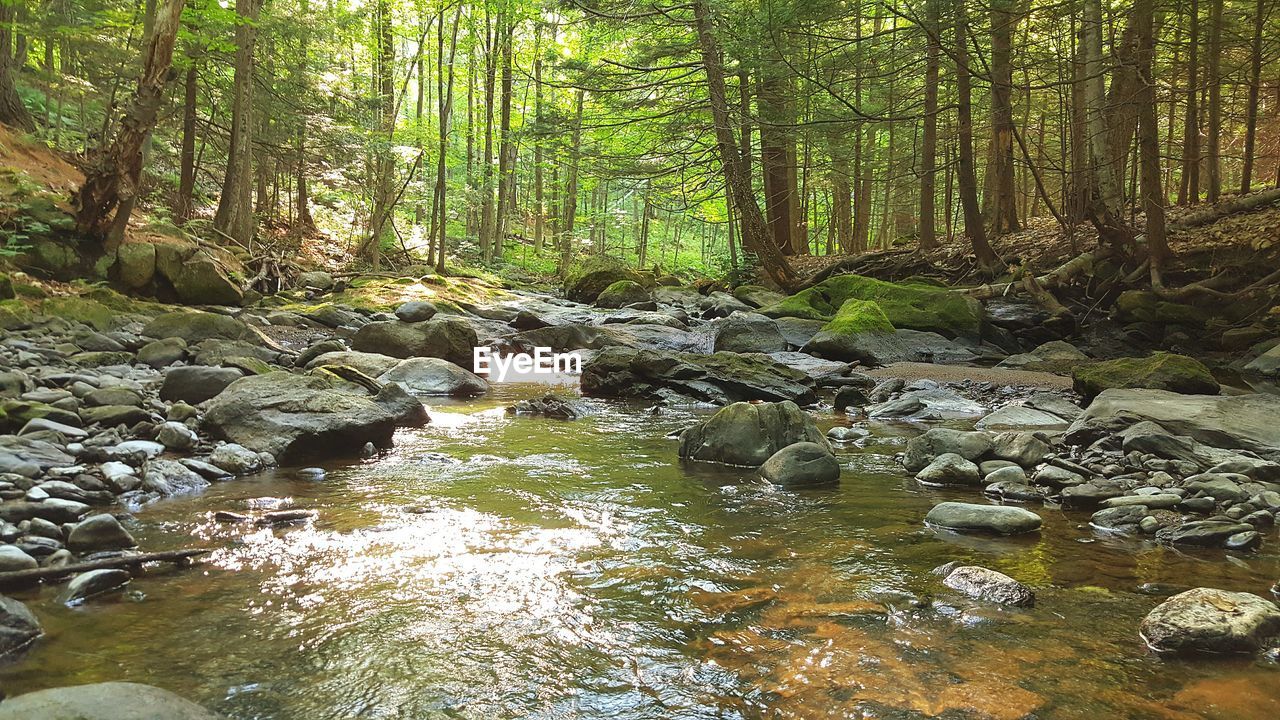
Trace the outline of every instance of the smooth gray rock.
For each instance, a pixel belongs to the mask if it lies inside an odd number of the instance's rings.
[[[156,440],[170,450],[175,451],[186,451],[194,448],[198,441],[196,433],[183,423],[168,421],[160,425],[157,431]]]
[[[67,547],[75,553],[86,553],[107,550],[117,550],[135,547],[137,543],[132,536],[113,515],[104,513],[85,518],[72,529],[67,539]]]
[[[1213,447],[1250,450],[1270,460],[1280,459],[1280,424],[1274,420],[1280,416],[1280,396],[1267,394],[1222,395],[1186,395],[1167,391],[1143,389],[1110,389],[1099,394],[1073,426],[1093,420],[1113,418],[1123,415],[1155,421],[1173,434],[1189,436],[1200,442]]]
[[[142,684],[118,682],[109,682],[43,690],[7,699],[0,706],[0,720],[221,720],[219,716],[168,691]]]
[[[1141,623],[1140,635],[1151,648],[1161,653],[1198,652],[1251,652],[1260,649],[1268,639],[1280,635],[1280,609],[1272,602],[1254,594],[1201,587],[1186,591],[1167,599],[1150,612]]]
[[[742,402],[732,404],[718,411],[714,416],[683,431],[680,436],[679,457],[688,459],[741,466],[758,467],[780,450],[795,443],[806,442],[830,449],[829,445],[810,416],[789,400],[784,402],[754,404]]]
[[[201,491],[210,484],[202,477],[175,460],[153,459],[146,463],[142,473],[143,489],[165,497],[188,494]]]
[[[981,479],[978,466],[972,462],[955,453],[944,453],[936,458],[927,466],[916,474],[915,479],[924,484],[937,486],[944,485],[973,485],[978,483]]]
[[[995,435],[992,439],[991,456],[998,459],[1014,462],[1024,468],[1032,468],[1041,462],[1048,454],[1051,449],[1049,444],[1032,433],[1028,432],[1005,432]]]
[[[465,369],[448,361],[437,358],[411,358],[403,360],[376,378],[382,383],[397,383],[410,393],[416,395],[467,397],[481,395],[489,391],[489,385],[484,379]]]
[[[37,560],[13,545],[0,545],[0,572],[7,572],[31,569],[38,567]]]
[[[1156,535],[1157,540],[1165,543],[1209,547],[1222,547],[1230,536],[1241,532],[1252,531],[1253,527],[1247,524],[1228,521],[1210,520],[1199,520],[1161,529]]]
[[[838,482],[840,474],[840,465],[832,454],[828,445],[809,442],[798,442],[783,448],[768,458],[760,468],[760,473],[763,478],[774,484],[792,488],[828,485]]]
[[[1023,429],[1032,430],[1053,430],[1064,429],[1069,425],[1069,421],[1056,415],[1040,410],[1020,405],[1006,405],[979,420],[974,427],[983,430]]]
[[[1038,515],[1022,508],[993,505],[984,505],[954,502],[943,502],[933,507],[926,516],[925,523],[936,527],[963,532],[988,532],[1000,534],[1018,534],[1036,531],[1042,526],[1042,520]]]
[[[245,376],[244,372],[236,368],[222,367],[186,366],[172,368],[167,371],[159,392],[160,398],[167,401],[183,401],[194,405],[205,401],[216,396],[234,382]]]
[[[992,449],[992,439],[988,433],[973,431],[963,431],[946,428],[933,428],[907,442],[904,464],[908,471],[919,472],[938,456],[947,453],[954,453],[972,462],[987,454]]]
[[[395,314],[398,319],[404,322],[423,322],[431,319],[437,314],[438,310],[434,304],[426,301],[409,301],[396,308]]]
[[[71,605],[77,604],[91,598],[122,588],[132,580],[132,576],[128,571],[120,569],[97,569],[78,574],[70,581],[59,595],[59,601]]]
[[[785,351],[788,344],[778,329],[776,321],[758,313],[746,312],[736,312],[716,324],[714,350],[741,353],[771,353]]]
[[[24,604],[14,599],[0,595],[0,659],[23,649],[42,634],[42,629],[37,619]],[[27,720],[44,720],[44,716],[23,714],[5,715],[9,708],[8,701],[0,704],[0,720],[8,718]]]

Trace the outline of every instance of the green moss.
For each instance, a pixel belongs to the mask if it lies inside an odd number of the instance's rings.
[[[69,296],[53,298],[43,301],[40,306],[41,312],[48,316],[58,317],[74,322],[78,322],[92,327],[97,330],[106,330],[110,328],[115,312],[101,303],[80,297]]]
[[[1092,398],[1106,389],[1119,388],[1135,388],[1158,389],[1188,394],[1217,394],[1221,387],[1207,368],[1197,360],[1186,356],[1163,352],[1158,352],[1143,358],[1121,358],[1078,367],[1072,373],[1074,390],[1087,398]]]
[[[979,334],[982,320],[982,306],[975,300],[962,294],[926,285],[890,283],[857,275],[839,275],[789,297],[773,305],[761,309],[762,314],[772,317],[792,317],[828,321],[832,320],[846,301],[852,299],[874,301],[893,327],[936,332],[949,336]]]
[[[14,330],[26,327],[31,323],[31,311],[19,301],[6,300],[0,302],[0,329],[7,330]]]
[[[1182,325],[1190,327],[1204,327],[1210,313],[1192,306],[1160,300],[1154,293],[1148,291],[1132,290],[1121,293],[1116,302],[1116,317],[1122,322],[1132,322]]]
[[[871,332],[892,333],[895,328],[877,302],[870,300],[850,299],[843,303],[834,318],[822,328],[822,332],[841,335],[854,335]]]
[[[630,280],[620,280],[611,284],[601,291],[596,300],[597,306],[604,308],[621,308],[632,304],[645,302],[651,299],[648,291],[637,282]]]
[[[0,300],[8,300],[16,298],[17,294],[12,280],[8,273],[0,272]]]
[[[567,297],[575,302],[588,303],[594,302],[601,293],[612,284],[621,280],[629,280],[640,284],[644,279],[641,275],[617,260],[601,255],[589,255],[571,265],[565,276],[564,289]]]

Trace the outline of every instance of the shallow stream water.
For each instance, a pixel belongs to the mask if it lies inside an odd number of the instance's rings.
[[[125,679],[169,688],[236,720],[382,718],[962,718],[1274,718],[1280,716],[1280,668],[1247,658],[1160,659],[1147,652],[1136,633],[1140,619],[1164,596],[1197,584],[1264,594],[1280,575],[1280,542],[1272,531],[1263,553],[1249,556],[1183,552],[1088,530],[1088,514],[1036,507],[1046,525],[1034,538],[1000,539],[937,533],[920,522],[931,505],[946,498],[982,502],[974,492],[925,490],[906,477],[891,457],[915,428],[878,424],[870,444],[839,450],[844,475],[838,489],[798,492],[776,490],[739,471],[681,464],[669,433],[690,423],[696,412],[672,410],[653,416],[636,404],[590,401],[597,414],[575,422],[506,416],[503,407],[546,388],[501,384],[485,399],[433,404],[431,425],[398,433],[395,450],[369,461],[330,465],[324,482],[297,481],[287,469],[213,486],[202,495],[169,499],[140,510],[129,527],[146,550],[217,547],[206,562],[184,570],[154,570],[121,595],[69,609],[54,602],[54,590],[20,596],[40,616],[48,635],[20,662],[0,669],[0,687],[9,695],[46,687]],[[929,570],[952,559],[993,567],[1036,587],[1036,608],[1010,611],[969,600],[947,591]],[[273,529],[215,523],[216,510],[255,512],[278,507],[315,508],[320,516],[310,525]]]

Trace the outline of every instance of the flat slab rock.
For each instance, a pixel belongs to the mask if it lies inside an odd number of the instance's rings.
[[[1280,460],[1280,424],[1275,421],[1280,415],[1280,396],[1265,394],[1250,394],[1230,396],[1210,395],[1188,395],[1159,390],[1133,389],[1113,389],[1104,391],[1094,399],[1074,426],[1091,420],[1113,418],[1124,415],[1154,421],[1174,435],[1185,435],[1212,447],[1251,450],[1268,459]]]
[[[1189,652],[1252,652],[1264,647],[1269,642],[1280,638],[1280,609],[1272,602],[1252,593],[1232,592],[1210,588],[1196,588],[1169,598],[1150,612],[1141,623],[1140,635],[1151,648],[1162,653]]]
[[[149,720],[221,720],[219,716],[166,690],[142,684],[119,682],[108,682],[68,687],[47,689],[7,699],[0,706],[0,720]]]

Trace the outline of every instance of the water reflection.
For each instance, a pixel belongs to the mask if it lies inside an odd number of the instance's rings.
[[[430,426],[399,433],[395,450],[367,462],[330,465],[326,482],[298,481],[287,471],[214,486],[207,494],[161,502],[144,510],[131,528],[149,550],[203,544],[220,548],[205,565],[188,571],[160,572],[134,583],[136,594],[70,609],[54,604],[51,592],[28,598],[50,633],[24,663],[0,670],[5,691],[124,678],[169,687],[235,718],[837,718],[860,717],[1273,717],[1280,698],[1280,672],[1242,659],[1160,661],[1146,654],[1134,632],[1138,621],[1163,593],[1189,582],[1262,592],[1280,573],[1276,551],[1230,563],[1213,553],[1187,554],[1089,531],[1082,516],[1044,509],[1045,529],[1034,538],[996,539],[937,533],[920,524],[933,502],[966,495],[917,488],[892,463],[903,428],[887,425],[863,448],[841,449],[844,479],[838,490],[779,492],[742,471],[679,464],[668,434],[693,419],[687,411],[642,416],[639,407],[591,401],[598,413],[576,422],[507,417],[504,406],[546,388],[499,385],[489,398],[438,403]],[[991,566],[1037,586],[1037,608],[1006,612],[950,594],[928,570],[955,558]],[[275,529],[215,522],[217,509],[253,513],[288,507],[316,509],[314,522]]]

